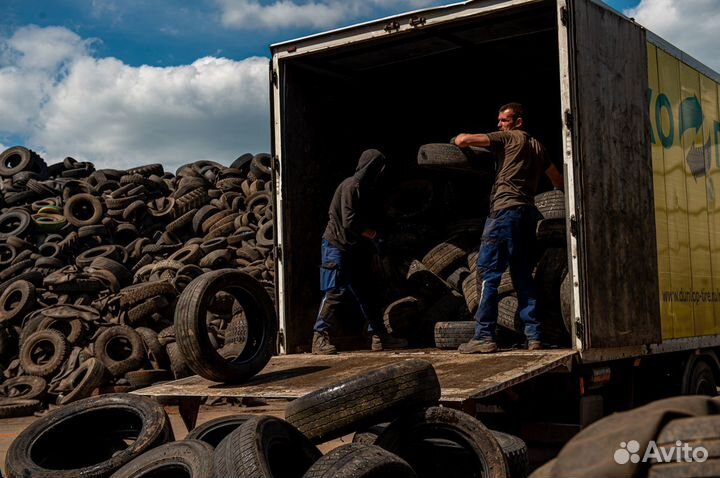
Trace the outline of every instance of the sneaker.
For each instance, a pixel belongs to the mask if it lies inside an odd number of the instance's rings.
[[[330,343],[328,334],[315,331],[313,336],[312,349],[312,354],[323,355],[329,355],[336,354],[337,350],[335,346]]]
[[[371,350],[374,351],[379,351],[397,349],[406,348],[408,344],[407,340],[399,338],[395,338],[388,334],[379,335],[377,334],[372,335]]]
[[[498,347],[496,343],[492,340],[488,339],[473,339],[468,342],[460,345],[458,351],[463,354],[489,353],[493,353],[498,351]]]
[[[527,349],[530,350],[541,350],[545,349],[545,348],[542,342],[538,340],[529,340],[527,345]]]

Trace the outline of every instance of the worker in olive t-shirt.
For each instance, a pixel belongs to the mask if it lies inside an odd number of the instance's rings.
[[[478,146],[488,147],[498,155],[498,172],[491,194],[490,214],[485,223],[477,261],[480,295],[478,308],[475,317],[477,323],[474,338],[458,348],[461,353],[496,353],[495,330],[498,314],[498,288],[502,275],[509,265],[513,286],[517,292],[519,315],[524,324],[529,350],[543,349],[541,324],[536,314],[536,293],[532,273],[534,266],[534,246],[536,225],[541,216],[533,203],[543,171],[548,176],[555,187],[562,190],[563,183],[562,176],[552,163],[546,162],[543,145],[523,130],[523,106],[517,103],[511,103],[500,107],[498,118],[499,131],[485,134],[460,134],[453,139],[453,143],[460,147]]]

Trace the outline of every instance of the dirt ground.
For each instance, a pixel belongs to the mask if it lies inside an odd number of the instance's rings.
[[[202,423],[221,416],[237,414],[270,415],[284,418],[284,411],[287,401],[268,401],[266,405],[252,407],[232,405],[202,406],[197,421],[198,425]],[[30,417],[0,419],[0,467],[5,473],[5,464],[6,454],[12,442],[18,435],[23,430],[39,417]],[[176,439],[182,439],[186,436],[187,431],[176,406],[165,406],[166,410],[169,416]],[[318,447],[324,453],[352,440],[352,434],[323,444]]]

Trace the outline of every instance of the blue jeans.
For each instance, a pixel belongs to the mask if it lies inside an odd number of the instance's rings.
[[[357,288],[353,286],[351,253],[340,249],[325,239],[322,239],[322,260],[320,278],[320,289],[324,294],[314,327],[314,331],[323,333],[328,331],[332,323],[336,318],[338,307],[345,302],[351,302],[356,304],[368,325],[368,332],[373,333],[378,328],[378,324],[373,324],[365,302],[358,293]]]
[[[541,340],[541,327],[536,315],[536,290],[532,274],[535,263],[535,229],[540,216],[535,206],[519,206],[500,210],[492,217],[488,217],[485,224],[477,262],[478,270],[483,283],[479,285],[481,294],[477,311],[475,315],[476,322],[475,339],[487,339],[494,340],[498,314],[498,287],[503,273],[509,266],[514,288],[517,294],[519,315],[524,324],[525,334],[528,340]]]

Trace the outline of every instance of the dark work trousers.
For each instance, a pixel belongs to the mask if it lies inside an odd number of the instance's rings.
[[[498,314],[498,288],[503,273],[509,265],[513,285],[518,297],[518,307],[519,315],[524,324],[525,334],[528,340],[541,340],[541,328],[536,313],[536,290],[532,274],[536,262],[535,245],[535,233],[540,214],[534,206],[517,206],[500,210],[486,220],[477,261],[478,271],[481,277],[479,306],[475,315],[476,322],[475,339],[487,339],[494,340]]]
[[[359,289],[353,286],[353,277],[351,253],[338,248],[325,239],[322,239],[322,260],[320,276],[320,289],[324,294],[314,327],[315,331],[323,333],[327,332],[331,325],[335,321],[338,307],[342,303],[347,302],[356,303],[363,317],[368,324],[368,332],[372,334],[379,329],[379,324],[372,323],[367,304],[358,293]]]

